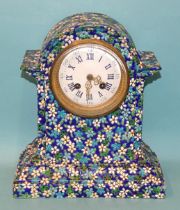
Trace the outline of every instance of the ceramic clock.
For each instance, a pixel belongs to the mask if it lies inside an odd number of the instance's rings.
[[[142,138],[143,100],[144,83],[149,78],[157,74],[161,68],[153,52],[145,51],[138,51],[131,37],[123,26],[108,16],[96,13],[84,13],[68,17],[56,24],[47,35],[40,50],[27,50],[21,68],[23,72],[34,78],[37,82],[38,124],[38,136],[27,147],[20,157],[13,185],[13,194],[15,198],[36,198],[40,197],[67,198],[81,197],[86,198],[97,198],[101,197],[108,198],[165,198],[165,185],[162,171],[157,156],[144,142]]]

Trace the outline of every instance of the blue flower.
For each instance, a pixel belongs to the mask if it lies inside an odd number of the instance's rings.
[[[82,142],[78,142],[77,144],[76,142],[76,147],[81,150],[83,147],[84,149],[84,144]]]
[[[98,190],[97,188],[97,193],[101,195],[105,193],[105,192],[104,188],[99,188]]]
[[[88,138],[93,137],[95,134],[92,128],[88,128],[90,129],[86,132]]]
[[[85,190],[87,197],[91,197],[92,193],[93,193],[93,189],[91,188],[87,189],[86,188],[86,192]]]
[[[81,163],[88,163],[89,158],[85,157],[81,157],[80,160]]]
[[[143,168],[141,168],[139,172],[140,176],[142,176],[142,177],[146,176],[145,172]]]
[[[82,137],[83,133],[82,131],[78,130],[74,133],[76,137]]]
[[[60,192],[59,192],[57,193],[56,194],[56,198],[63,198],[64,197],[64,193]]]
[[[121,144],[119,143],[115,143],[111,145],[111,146],[113,150],[114,151],[118,150],[120,148]]]
[[[46,151],[49,152],[50,152],[52,147],[49,143],[46,147]]]
[[[70,159],[71,157],[70,153],[65,152],[64,155],[65,160],[66,159]]]

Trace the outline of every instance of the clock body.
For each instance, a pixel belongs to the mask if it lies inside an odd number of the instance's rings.
[[[17,169],[13,191],[14,196],[19,198],[54,197],[60,198],[67,197],[105,197],[134,198],[163,198],[165,194],[163,173],[156,155],[142,140],[143,99],[144,83],[148,77],[152,77],[160,71],[160,66],[153,53],[148,51],[138,51],[131,37],[123,26],[106,15],[94,13],[84,13],[68,17],[58,23],[50,30],[45,39],[41,50],[27,51],[21,68],[25,73],[35,78],[37,82],[38,102],[38,136],[26,149],[21,156]]]

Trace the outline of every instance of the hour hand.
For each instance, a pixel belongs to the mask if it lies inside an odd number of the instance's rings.
[[[98,85],[102,83],[102,80],[100,76],[99,75],[93,78],[94,82],[94,85]]]
[[[86,100],[91,100],[92,98],[92,93],[91,95],[90,90],[92,87],[91,80],[89,80],[85,83],[86,93]]]

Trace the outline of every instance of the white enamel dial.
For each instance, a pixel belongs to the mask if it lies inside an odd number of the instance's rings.
[[[58,77],[60,86],[64,94],[71,100],[75,103],[84,106],[95,106],[100,105],[111,99],[116,93],[119,87],[122,77],[121,72],[123,64],[121,60],[113,51],[106,47],[98,44],[93,43],[87,44],[89,43],[75,46],[66,51],[66,52],[59,68],[59,73]]]

